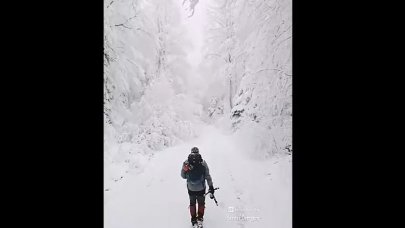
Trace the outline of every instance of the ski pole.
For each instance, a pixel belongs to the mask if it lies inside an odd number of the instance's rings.
[[[211,193],[210,198],[213,199],[214,199],[214,201],[218,207],[218,203],[216,199],[214,194]],[[205,196],[209,193],[211,192],[208,192],[203,195]],[[216,188],[213,189],[215,190],[220,189],[218,187]]]
[[[214,201],[218,207],[218,203],[214,195],[215,194],[212,194]]]

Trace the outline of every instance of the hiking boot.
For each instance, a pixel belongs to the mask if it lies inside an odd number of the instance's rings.
[[[197,224],[197,217],[192,217],[191,220],[192,225],[195,226],[193,225]]]

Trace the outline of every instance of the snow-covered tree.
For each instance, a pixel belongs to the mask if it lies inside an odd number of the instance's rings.
[[[192,16],[199,1],[159,0],[107,0],[105,4],[104,27],[104,81],[105,163],[112,171],[106,177],[107,181],[118,180],[126,172],[139,169],[154,152],[195,137],[198,133],[198,123],[205,117],[214,120],[222,117],[229,118],[236,135],[251,143],[247,153],[258,151],[260,156],[273,155],[291,151],[292,94],[291,49],[291,0],[223,0],[209,1],[208,14],[209,26],[204,34],[207,38],[204,47],[204,61],[199,65],[205,74],[201,83],[206,83],[198,93],[203,96],[199,104],[191,95],[196,88],[190,88],[191,74],[193,70],[187,59],[187,51],[193,48],[181,19],[181,4],[188,6]]]
[[[257,0],[253,1],[233,0],[218,0],[213,3],[209,10],[211,25],[207,32],[211,36],[207,39],[206,60],[210,62],[213,70],[212,74],[218,77],[218,82],[226,86],[219,98],[225,108],[225,114],[229,114],[235,130],[250,128],[259,129],[264,128],[265,135],[262,140],[268,141],[257,149],[266,151],[270,155],[291,151],[292,107],[292,70],[291,66],[292,60],[292,28],[291,7],[293,3],[289,0]]]
[[[219,191],[220,204],[228,201],[233,208],[256,208],[249,218],[259,218],[248,224],[254,227],[266,227],[291,228],[291,156],[284,156],[291,153],[292,91],[291,47],[292,34],[291,0],[105,0],[104,10],[104,188],[105,221],[106,227],[159,227],[163,224],[172,227],[185,226],[188,200],[187,190],[180,180],[180,166],[193,146],[199,147],[204,160],[208,161],[216,187],[225,187],[226,191]],[[243,218],[220,210],[212,210],[205,221],[220,227],[245,226]],[[174,213],[164,213],[159,219],[155,219],[158,211],[170,210],[175,207]],[[166,194],[160,194],[163,188],[173,195],[168,203]],[[150,194],[154,196],[153,205],[149,198]]]
[[[180,15],[172,0],[116,0],[105,2],[104,27],[105,31],[104,44],[104,97],[105,141],[105,165],[116,171],[106,174],[106,181],[118,180],[123,174],[132,168],[139,168],[144,161],[145,156],[152,156],[153,152],[175,144],[180,140],[190,138],[195,134],[190,121],[198,116],[201,107],[190,102],[183,93],[187,85],[187,74],[190,68],[185,58],[187,53],[183,50],[189,43],[184,37],[185,29],[179,26]]]

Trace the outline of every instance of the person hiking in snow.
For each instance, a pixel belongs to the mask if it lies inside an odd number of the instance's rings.
[[[187,186],[190,202],[190,206],[189,206],[191,218],[191,222],[193,226],[199,221],[202,223],[204,214],[205,204],[205,193],[206,189],[205,180],[207,181],[209,188],[209,192],[214,195],[214,189],[212,179],[210,175],[208,166],[206,162],[202,158],[197,147],[193,147],[189,155],[187,160],[183,162],[183,165],[181,171],[181,176],[183,179],[187,179]],[[196,200],[198,203],[198,213],[196,210]]]

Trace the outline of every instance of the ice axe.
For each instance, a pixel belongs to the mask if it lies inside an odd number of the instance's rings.
[[[214,201],[218,207],[218,203],[216,199],[214,194],[211,193],[210,196],[211,199],[214,199]],[[203,195],[205,196],[209,193],[211,192],[208,192]],[[220,189],[218,187],[216,188],[213,189],[215,190]]]

